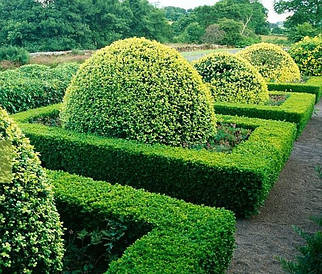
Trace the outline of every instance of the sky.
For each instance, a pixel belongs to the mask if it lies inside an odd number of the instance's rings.
[[[169,6],[174,6],[181,7],[187,9],[194,8],[198,6],[205,5],[212,5],[219,0],[149,0],[149,2],[154,3],[158,3],[160,7]],[[263,4],[269,11],[268,17],[268,21],[272,23],[275,23],[279,21],[284,21],[288,15],[284,14],[280,15],[275,13],[273,7],[274,0],[260,0]]]

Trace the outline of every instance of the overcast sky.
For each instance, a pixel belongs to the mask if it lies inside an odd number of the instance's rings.
[[[187,9],[195,8],[195,7],[203,5],[212,5],[219,0],[149,0],[149,2],[154,3],[159,3],[160,7],[169,6],[174,6],[181,7]],[[284,21],[287,16],[287,15],[284,14],[280,15],[275,13],[273,8],[273,4],[274,0],[260,0],[263,4],[269,11],[268,17],[268,21],[274,23],[280,21]]]

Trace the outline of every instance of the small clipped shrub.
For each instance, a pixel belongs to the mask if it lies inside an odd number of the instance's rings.
[[[93,133],[105,136],[129,139],[147,143],[159,143],[176,146],[188,145],[198,143],[204,143],[216,133],[212,99],[209,89],[204,85],[200,76],[194,68],[175,50],[154,41],[150,41],[144,38],[133,38],[119,41],[107,47],[98,51],[82,65],[67,90],[61,114],[61,118],[64,128],[80,132]]]
[[[30,59],[30,57],[29,53],[25,49],[17,47],[9,46],[5,46],[7,47],[0,47],[0,61],[8,61],[12,62],[16,64],[23,65],[28,63]]]
[[[307,37],[297,43],[293,44],[290,49],[289,53],[293,58],[299,67],[302,74],[305,75],[318,76],[322,75],[322,36],[318,36],[313,38]]]
[[[11,164],[9,168],[11,172],[10,180],[2,180],[0,183],[0,273],[56,273],[62,269],[62,259],[64,251],[62,237],[62,229],[58,214],[54,203],[52,190],[50,186],[47,182],[46,176],[40,165],[40,161],[29,142],[4,110],[0,109],[0,142],[6,142],[11,148]]]
[[[265,81],[255,68],[247,61],[235,55],[227,53],[213,53],[206,56],[195,62],[194,66],[202,77],[204,81],[209,84],[213,96],[216,101],[222,102],[243,103],[260,104],[265,102],[269,99],[267,86]]]
[[[267,43],[260,43],[248,47],[238,53],[239,56],[249,61],[259,72],[263,76],[266,81],[279,82],[294,82],[300,80],[300,72],[298,67],[290,55],[286,52],[279,46]]]

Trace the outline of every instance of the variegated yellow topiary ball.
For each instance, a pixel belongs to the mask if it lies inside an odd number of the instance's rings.
[[[179,146],[205,142],[216,133],[215,118],[210,90],[204,85],[198,72],[175,50],[156,42],[141,38],[133,38],[119,41],[107,47],[98,51],[82,65],[67,90],[64,100],[61,116],[63,127],[80,132],[94,133],[105,136],[123,138],[148,143],[158,143]]]
[[[227,53],[212,53],[198,60],[194,65],[197,70],[202,77],[205,83],[208,83],[215,101],[237,103],[244,103],[261,104],[269,100],[269,98],[267,86],[265,81],[255,68],[247,61],[238,56]]]
[[[236,54],[249,61],[259,72],[263,76],[266,81],[283,82],[295,82],[300,80],[300,71],[297,65],[289,54],[280,47],[276,45],[267,43],[260,43],[248,47]]]

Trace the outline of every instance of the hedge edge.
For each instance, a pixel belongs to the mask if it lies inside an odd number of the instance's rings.
[[[282,91],[291,92],[308,93],[315,94],[316,97],[315,100],[316,105],[320,100],[322,96],[322,77],[312,77],[305,83],[268,83],[268,89],[271,91]]]
[[[107,273],[224,273],[230,262],[234,246],[235,220],[233,213],[224,209],[217,209],[195,205],[159,194],[154,194],[141,190],[136,190],[128,186],[114,185],[101,181],[95,181],[91,179],[58,171],[47,170],[48,176],[54,187],[55,197],[58,204],[63,204],[70,212],[75,208],[81,208],[82,213],[90,218],[96,215],[116,218],[134,223],[143,222],[152,226],[152,230],[128,247],[121,258],[111,263]]]
[[[41,159],[44,166],[50,169],[67,171],[100,180],[129,185],[153,192],[162,193],[194,203],[222,207],[233,210],[238,216],[250,216],[257,213],[278,176],[290,154],[296,134],[296,126],[292,123],[251,118],[217,115],[219,122],[230,123],[236,123],[237,125],[254,129],[248,140],[234,148],[231,154],[201,150],[192,150],[161,145],[148,145],[121,139],[106,138],[97,136],[77,133],[59,128],[48,127],[43,125],[26,123],[31,118],[44,115],[51,115],[59,110],[60,105],[54,105],[13,115],[14,119],[18,121],[24,133],[30,138],[31,142],[41,154]]]
[[[298,93],[291,93],[291,92],[285,94],[290,95],[283,104],[279,106],[257,105],[253,104],[225,103],[216,102],[214,105],[216,113],[227,115],[233,115],[275,120],[291,122],[297,124],[297,137],[299,137],[310,119],[314,110],[315,98],[314,94]],[[271,91],[270,94],[275,95],[279,95],[286,93],[276,92]]]

